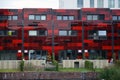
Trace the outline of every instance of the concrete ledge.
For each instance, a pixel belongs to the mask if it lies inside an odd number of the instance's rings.
[[[79,68],[84,68],[85,64],[84,65],[85,61],[89,61],[93,62],[93,67],[96,68],[104,68],[109,66],[108,60],[84,60],[80,59],[82,60],[63,60],[63,68],[75,68],[75,62],[76,62],[80,63],[78,65]]]

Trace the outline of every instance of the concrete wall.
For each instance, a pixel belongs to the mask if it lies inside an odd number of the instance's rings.
[[[1,60],[0,63],[0,69],[18,69],[20,64],[20,60]],[[32,66],[30,65],[35,66],[43,66],[44,65],[45,67],[45,60],[26,60],[25,62],[25,66]]]
[[[82,68],[86,65],[84,64],[86,60],[68,60],[63,60],[63,68],[74,68],[75,67],[74,63],[75,65],[75,62],[79,62],[79,68]],[[87,60],[88,61],[94,62],[93,63],[94,68],[103,68],[109,66],[108,60]]]

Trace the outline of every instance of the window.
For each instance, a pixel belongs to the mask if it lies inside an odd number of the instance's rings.
[[[61,30],[60,32],[59,30],[59,35],[62,36],[67,36],[67,31],[65,30]]]
[[[97,0],[97,7],[99,8],[103,8],[104,2],[104,0]]]
[[[60,36],[77,36],[77,31],[73,30],[60,30],[59,33]]]
[[[120,0],[118,0],[118,8],[120,8]]]
[[[94,0],[90,0],[90,7],[93,8],[94,6]]]
[[[107,34],[105,30],[99,30],[98,32],[98,36],[107,36]]]
[[[40,16],[38,15],[36,15],[35,18],[36,20],[40,20]]]
[[[118,34],[120,37],[120,30],[118,30]]]
[[[89,30],[88,37],[89,39],[100,40],[106,40],[107,38],[107,31],[105,30],[91,30],[90,32]]]
[[[7,32],[8,36],[13,36],[17,35],[17,32],[13,30],[10,30]]]
[[[87,20],[92,20],[92,15],[87,15]]]
[[[105,16],[106,15],[101,14],[98,16],[99,20],[104,20]]]
[[[0,20],[7,20],[7,16],[3,15],[1,15],[0,18]]]
[[[83,0],[77,0],[77,6],[78,8],[82,8],[83,6]]]
[[[47,31],[45,30],[39,30],[38,33],[39,36],[46,36],[47,35]]]
[[[69,16],[69,20],[74,20],[74,16]]]
[[[115,0],[108,0],[108,7],[110,8],[114,8],[115,6]]]
[[[13,20],[18,20],[18,16],[12,16],[13,18]]]
[[[29,15],[29,20],[46,20],[46,15]]]
[[[62,20],[62,16],[57,16],[57,20]]]
[[[102,14],[96,15],[90,14],[92,15],[87,15],[87,20],[104,20],[105,16]]]
[[[112,20],[117,20],[117,16],[112,16]]]
[[[47,31],[45,30],[30,30],[29,32],[29,36],[47,36]]]
[[[17,31],[13,30],[0,30],[0,36],[13,36],[17,35]]]
[[[88,51],[90,56],[89,55],[89,59],[107,59],[106,54],[107,56],[107,51],[103,50],[90,50]]]
[[[69,16],[65,15],[67,16],[57,16],[57,20],[74,20],[74,16]]]
[[[69,36],[76,36],[77,35],[77,31],[75,31],[71,30],[70,32],[69,30]]]
[[[93,20],[98,20],[98,15],[93,15]]]
[[[36,30],[33,30],[29,31],[29,36],[37,36],[37,31]]]
[[[68,20],[68,16],[63,16],[63,20]]]
[[[46,20],[46,16],[45,15],[41,15],[41,20]]]
[[[8,20],[12,20],[12,17],[10,16],[8,16]]]
[[[2,30],[0,30],[0,36],[4,36],[4,31]]]
[[[112,15],[112,20],[116,21],[114,20],[120,20],[120,16],[118,16],[114,15],[113,17]]]
[[[34,18],[34,15],[29,15],[29,20],[34,20],[35,16]]]

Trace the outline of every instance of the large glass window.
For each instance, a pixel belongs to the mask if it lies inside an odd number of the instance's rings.
[[[110,8],[114,8],[115,6],[115,0],[108,0],[108,7]]]
[[[94,6],[94,0],[90,0],[90,7],[93,8]]]
[[[104,0],[97,0],[97,7],[99,8],[103,8],[104,6]]]
[[[82,8],[83,6],[83,0],[77,0],[77,6],[78,8]]]
[[[29,15],[29,20],[34,20],[35,16],[33,15]]]
[[[0,51],[0,60],[17,60],[17,55],[16,57],[17,53],[16,55],[17,51],[15,50],[3,50],[5,51]]]
[[[60,30],[59,33],[60,36],[67,36],[67,31],[65,30]]]
[[[33,30],[29,31],[29,36],[37,36],[37,31],[36,30]]]
[[[107,57],[107,51],[103,50],[89,50],[89,56],[90,54],[89,59],[106,59]]]

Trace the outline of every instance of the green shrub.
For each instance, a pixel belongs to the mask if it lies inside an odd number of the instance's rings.
[[[115,65],[116,67],[120,67],[120,60],[116,60]]]
[[[53,65],[55,65],[55,70],[58,71],[59,70],[59,66],[57,61],[55,60],[53,60]]]
[[[88,69],[93,69],[93,62],[87,61],[85,61],[85,68]]]
[[[99,75],[100,79],[111,80],[120,80],[120,68],[119,68],[115,66],[107,68],[103,69],[100,73],[100,77]]]
[[[24,71],[24,60],[21,60],[20,63],[20,71]]]

